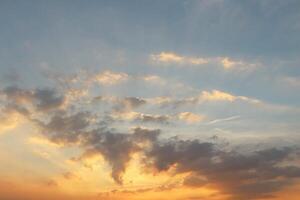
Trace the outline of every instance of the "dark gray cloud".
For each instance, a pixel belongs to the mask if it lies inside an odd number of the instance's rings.
[[[80,112],[73,114],[69,115],[64,112],[57,112],[52,116],[48,122],[45,122],[35,119],[35,121],[39,126],[44,135],[45,135],[51,140],[54,142],[64,144],[71,144],[79,142],[81,138],[80,137],[84,135],[87,131],[89,127],[91,124],[90,119],[93,117],[91,113],[85,112]]]
[[[138,152],[142,151],[142,144],[149,143],[153,143],[157,138],[160,132],[159,130],[151,130],[139,128],[135,128],[132,133],[127,134],[121,133],[115,133],[108,131],[103,131],[97,130],[87,133],[88,137],[85,138],[84,145],[94,152],[97,152],[104,156],[104,158],[108,161],[112,168],[112,176],[115,181],[120,184],[122,183],[122,175],[126,169],[127,163],[131,160],[132,154]]]
[[[43,126],[46,136],[55,142],[62,142],[65,144],[71,144],[78,143],[85,151],[82,157],[88,157],[97,154],[102,155],[112,168],[111,176],[117,184],[122,184],[122,176],[126,168],[134,153],[140,153],[143,157],[143,163],[146,171],[161,172],[173,169],[179,174],[187,173],[191,174],[184,179],[183,184],[188,187],[202,187],[206,185],[218,188],[225,194],[231,195],[233,199],[255,199],[269,196],[283,188],[293,183],[293,180],[300,178],[300,167],[289,163],[293,158],[298,157],[296,148],[289,147],[283,148],[271,148],[244,153],[233,151],[235,150],[225,151],[217,143],[209,142],[202,142],[198,140],[181,140],[177,138],[166,139],[164,140],[159,139],[160,130],[152,130],[140,128],[136,128],[130,133],[121,133],[105,128],[91,128],[89,121],[90,113],[78,113],[70,116],[64,115],[54,115],[48,123]]]
[[[58,95],[56,91],[52,89],[38,89],[34,91],[34,97],[36,101],[36,105],[37,109],[42,110],[47,110],[59,107],[60,106],[64,103],[64,97],[60,95]]]
[[[18,87],[14,86],[9,86],[11,87],[7,87],[1,91],[1,94],[5,96],[7,100],[11,104],[20,105],[24,105],[29,104],[35,107],[36,110],[41,111],[47,111],[53,109],[55,109],[63,105],[64,101],[64,96],[59,94],[55,89],[48,89],[50,88],[42,89],[38,89],[32,90],[22,89]]]
[[[280,149],[274,148],[251,152],[246,154],[233,151],[225,151],[221,150],[214,144],[195,140],[192,141],[174,140],[165,143],[156,144],[152,150],[146,153],[146,166],[152,168],[157,171],[166,171],[175,166],[177,173],[191,173],[184,181],[185,186],[200,187],[207,184],[214,186],[220,189],[225,193],[232,195],[232,199],[253,199],[265,197],[291,184],[293,179],[300,178],[300,167],[289,164],[287,166],[283,164],[289,161],[291,157],[297,150],[293,148],[284,148]]]
[[[134,153],[139,153],[142,157],[142,165],[146,168],[145,172],[167,172],[172,168],[178,174],[189,174],[183,181],[183,185],[187,187],[198,187],[209,186],[218,188],[224,194],[231,195],[234,200],[265,198],[293,183],[293,181],[300,178],[300,167],[291,161],[299,158],[299,151],[296,147],[276,148],[270,148],[252,151],[238,152],[234,149],[224,150],[223,146],[215,142],[195,140],[183,140],[178,138],[160,139],[161,131],[157,129],[135,128],[128,132],[120,132],[110,128],[111,123],[106,118],[87,111],[77,111],[73,109],[62,110],[58,108],[64,103],[64,97],[53,90],[45,89],[27,90],[16,87],[9,87],[2,90],[1,94],[6,97],[6,110],[14,110],[26,116],[40,128],[42,134],[50,140],[56,143],[66,145],[76,145],[83,149],[83,153],[77,160],[97,154],[102,155],[111,167],[111,175],[116,183],[122,184],[122,177]],[[143,99],[130,97],[115,101],[122,111],[122,106],[129,108],[136,108],[146,103]],[[142,115],[137,120],[144,122],[167,122],[169,117],[162,115]],[[33,111],[43,111],[44,117],[35,120],[30,116]]]
[[[117,184],[122,184],[122,175],[125,171],[127,164],[131,159],[133,153],[141,152],[143,144],[147,143],[151,144],[156,140],[161,131],[157,130],[151,130],[139,128],[135,128],[132,133],[120,133],[110,130],[105,127],[93,127],[90,119],[94,116],[90,113],[86,112],[81,112],[70,115],[60,112],[51,117],[49,121],[45,123],[46,122],[37,121],[38,124],[45,136],[47,136],[51,141],[65,145],[72,145],[77,144],[85,150],[81,158],[88,157],[97,154],[101,154],[112,167],[112,177]]]

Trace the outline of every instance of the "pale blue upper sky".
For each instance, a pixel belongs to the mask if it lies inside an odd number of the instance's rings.
[[[132,77],[155,75],[167,80],[167,86],[150,86],[130,81],[123,84],[106,88],[96,88],[94,92],[99,95],[134,96],[147,98],[161,96],[176,96],[181,99],[196,96],[203,91],[219,90],[231,94],[259,100],[271,106],[268,112],[254,110],[247,105],[201,107],[199,112],[207,112],[214,116],[226,117],[239,116],[241,121],[251,115],[257,121],[252,123],[246,121],[230,128],[238,131],[250,125],[257,131],[256,125],[261,132],[266,129],[269,122],[277,125],[283,123],[283,130],[290,129],[294,132],[298,129],[300,98],[300,2],[296,0],[279,1],[265,0],[250,1],[230,0],[202,0],[138,1],[71,1],[20,1],[8,0],[0,2],[0,59],[1,85],[5,86],[14,85],[31,88],[48,86],[57,87],[44,74],[52,73],[70,75],[81,70],[99,74],[105,70],[119,73],[125,73]],[[162,51],[186,58],[203,58],[211,61],[206,64],[197,66],[187,62],[178,63],[172,62],[167,64],[152,61],[153,55],[160,55]],[[222,58],[228,58],[237,65],[232,69],[226,70],[219,66]],[[289,108],[283,111],[274,111],[273,107]],[[180,90],[173,85],[183,84]],[[189,108],[194,111],[199,108]]]
[[[221,87],[228,91],[257,97],[278,103],[299,104],[299,93],[294,90],[300,88],[286,88],[278,79],[289,76],[299,79],[300,74],[299,65],[300,39],[300,2],[296,0],[280,1],[225,1],[219,0],[205,1],[90,1],[86,4],[81,1],[13,1],[1,1],[0,11],[0,22],[1,26],[0,37],[0,61],[2,76],[14,73],[10,71],[21,71],[21,76],[31,76],[41,63],[48,63],[51,67],[66,71],[82,67],[99,69],[107,67],[111,69],[117,68],[127,72],[136,73],[156,72],[161,74],[173,76],[197,87]],[[202,70],[161,70],[149,68],[142,60],[150,54],[157,53],[163,51],[174,52],[180,55],[207,57],[225,56],[237,59],[261,61],[265,66],[250,75],[241,75],[223,74],[217,71],[208,69]],[[118,53],[123,55],[129,60],[120,66],[114,62],[114,56]]]

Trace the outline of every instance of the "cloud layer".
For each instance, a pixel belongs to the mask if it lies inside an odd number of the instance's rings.
[[[64,94],[54,89],[36,89],[30,90],[17,87],[6,87],[1,92],[5,102],[3,111],[10,115],[12,111],[32,122],[40,131],[42,135],[52,142],[66,147],[75,146],[83,150],[83,154],[72,160],[79,161],[95,155],[101,155],[111,168],[111,176],[117,184],[123,184],[123,176],[129,164],[137,154],[140,158],[140,167],[144,169],[144,173],[166,173],[180,175],[184,175],[179,186],[197,188],[207,187],[219,190],[221,194],[229,195],[231,199],[256,199],[268,197],[288,186],[300,178],[300,168],[295,162],[299,156],[299,147],[294,146],[286,147],[273,147],[256,150],[238,149],[231,146],[220,144],[217,140],[209,141],[202,141],[198,139],[187,139],[163,137],[163,130],[137,127],[133,128],[127,132],[119,132],[112,127],[114,119],[105,117],[105,113],[88,110],[84,111],[82,107],[74,109],[71,104],[64,106]],[[153,103],[153,100],[131,97],[119,98],[98,96],[91,97],[92,101],[88,101],[92,105],[98,102],[110,103],[112,114],[120,116],[125,115],[131,119],[143,123],[175,123],[174,120],[182,120],[189,124],[201,122],[204,117],[190,112],[182,112],[175,115],[152,115],[134,112],[134,110]],[[260,101],[246,97],[233,95],[216,90],[211,92],[203,91],[198,97],[186,98],[180,103],[195,104],[208,101],[234,102],[238,100],[254,104],[260,103]]]

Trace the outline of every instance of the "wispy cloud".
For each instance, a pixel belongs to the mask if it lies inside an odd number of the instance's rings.
[[[235,70],[250,71],[262,65],[257,61],[253,62],[249,62],[241,60],[237,60],[229,57],[225,57],[221,56],[217,57],[193,57],[181,55],[171,52],[160,52],[162,53],[154,54],[150,55],[150,59],[156,63],[165,65],[170,66],[176,65],[183,66],[212,65],[216,66],[220,66],[225,70]]]
[[[233,116],[229,117],[223,118],[213,120],[208,122],[207,124],[214,124],[222,122],[231,121],[237,119],[241,118],[239,117],[241,116]]]
[[[161,63],[170,64],[183,64],[194,65],[198,65],[207,64],[209,61],[204,58],[198,57],[191,57],[183,56],[170,52],[162,52],[158,54],[153,54],[150,56],[153,61]]]

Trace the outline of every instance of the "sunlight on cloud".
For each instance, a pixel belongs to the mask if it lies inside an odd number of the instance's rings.
[[[200,65],[208,63],[208,60],[204,59],[205,58],[189,57],[181,56],[171,52],[162,52],[158,54],[154,54],[150,56],[153,61],[158,62],[164,63],[166,64],[170,63],[185,64],[196,65]]]
[[[167,62],[172,62],[179,63],[183,61],[184,59],[184,57],[182,57],[176,54],[169,52],[161,52],[160,54],[154,55],[156,54],[152,55],[151,54],[152,59],[156,61],[164,62],[169,63]]]
[[[182,120],[186,121],[188,123],[196,123],[202,121],[204,118],[204,116],[196,114],[189,112],[181,112],[183,113],[179,113],[178,116],[179,119]]]
[[[243,71],[252,71],[258,67],[261,66],[261,63],[257,62],[248,62],[239,60],[235,60],[231,58],[227,57],[222,57],[218,59],[220,60],[219,61],[225,70],[231,70],[231,69]]]
[[[160,77],[156,75],[145,75],[147,76],[143,76],[142,79],[143,80],[146,82],[149,82],[150,83],[163,85],[167,84],[167,81]]]
[[[199,65],[211,65],[215,67],[220,66],[224,69],[227,70],[250,71],[251,71],[262,65],[258,62],[249,62],[240,60],[236,60],[232,58],[228,57],[219,57],[221,56],[213,57],[192,57],[180,55],[170,52],[162,52],[158,54],[154,54],[150,55],[151,60],[157,63],[171,65],[169,64],[186,65],[196,66]]]
[[[214,90],[210,91],[202,91],[202,92],[199,98],[203,101],[228,101],[232,102],[238,100],[240,100],[254,104],[257,104],[266,105],[268,104],[263,104],[260,100],[251,98],[250,97],[242,96],[236,96],[232,94],[223,91],[217,90]]]
[[[0,12],[1,25],[0,68],[0,200],[213,200],[298,200],[300,193],[300,113],[299,41],[300,1],[295,0],[275,1],[235,1],[213,0],[187,1],[102,1],[76,1],[71,4],[66,1],[1,1]]]
[[[229,69],[235,66],[236,65],[241,64],[241,62],[235,62],[231,60],[227,57],[226,57],[222,59],[221,62],[223,65],[225,69]]]
[[[217,90],[214,90],[210,92],[206,91],[204,91],[202,92],[200,98],[201,96],[201,99],[209,101],[233,101],[237,99],[237,97],[228,93]]]
[[[18,113],[13,111],[9,111],[11,112],[3,113],[6,115],[0,115],[0,134],[3,133],[4,133],[9,130],[11,130],[15,128],[21,123],[23,122],[23,116]]]
[[[62,147],[62,146],[56,143],[52,142],[46,138],[38,136],[33,136],[29,138],[28,137],[28,142],[32,144],[42,145],[54,147]]]
[[[110,71],[105,71],[103,72],[98,74],[93,77],[93,81],[97,82],[104,85],[113,85],[118,83],[123,82],[128,80],[128,74],[124,73],[117,73]]]

